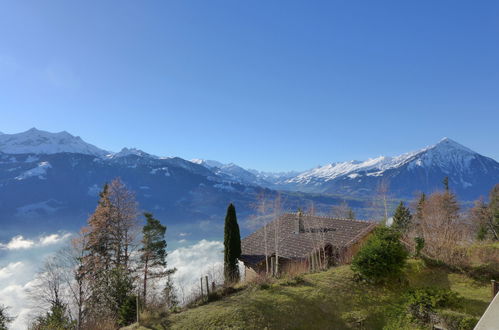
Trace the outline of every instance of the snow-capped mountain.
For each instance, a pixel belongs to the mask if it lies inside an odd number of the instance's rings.
[[[369,199],[376,191],[381,182],[388,183],[390,196],[404,199],[411,198],[416,190],[428,193],[442,188],[442,179],[448,175],[451,188],[461,199],[470,200],[486,195],[493,185],[499,182],[499,163],[475,152],[449,139],[445,139],[432,146],[396,157],[379,157],[367,160],[328,164],[305,172],[268,173],[245,169],[235,164],[224,164],[216,161],[196,160],[189,161],[176,157],[159,157],[140,150],[125,148],[115,154],[89,144],[67,132],[51,133],[32,129],[24,133],[0,135],[0,235],[15,233],[19,225],[34,229],[51,227],[73,229],[80,227],[95,207],[99,192],[104,183],[119,177],[135,192],[141,208],[150,211],[176,225],[206,230],[218,230],[226,205],[231,202],[238,204],[238,214],[242,219],[252,213],[258,195],[263,192],[269,197],[281,190],[287,209],[292,210],[309,205],[313,200],[316,208],[326,210],[345,199],[350,199],[350,205],[356,208],[356,213],[362,217],[363,200]]]
[[[57,229],[76,230],[85,224],[87,217],[95,208],[99,193],[105,183],[119,177],[135,193],[141,209],[152,212],[169,225],[169,232],[179,230],[193,233],[202,231],[204,235],[220,234],[220,228],[228,202],[234,202],[238,207],[238,215],[241,220],[252,213],[257,195],[264,191],[269,198],[277,192],[252,183],[254,175],[235,165],[220,166],[224,169],[202,165],[176,157],[158,157],[137,149],[123,149],[117,153],[111,153],[90,145],[68,133],[49,133],[33,129],[23,133],[1,135],[0,162],[0,238],[17,234],[20,227],[35,231]],[[291,209],[296,209],[301,205],[307,205],[311,202],[302,194],[290,194],[286,201]],[[316,201],[317,206],[339,203],[337,198],[330,197]],[[252,179],[245,180],[247,173]]]
[[[362,196],[373,194],[382,181],[389,185],[390,194],[401,197],[411,197],[416,191],[431,192],[442,188],[441,182],[444,177],[448,176],[453,190],[463,199],[473,199],[486,194],[493,185],[499,182],[499,163],[492,159],[481,155],[448,138],[444,138],[436,144],[417,151],[408,153],[395,157],[382,156],[364,161],[354,161],[328,164],[302,173],[294,177],[278,182],[278,186],[285,189],[299,190],[312,192],[344,194]]]
[[[190,162],[201,165],[209,169],[218,175],[226,180],[236,182],[267,187],[272,185],[272,181],[267,181],[258,171],[252,172],[251,170],[247,170],[233,163],[225,164],[212,160],[194,159]]]
[[[25,132],[14,134],[0,134],[0,152],[8,154],[39,154],[72,153],[76,153],[97,156],[103,156],[110,153],[95,146],[85,142],[79,137],[74,136],[65,131],[57,133],[52,133],[32,128]]]

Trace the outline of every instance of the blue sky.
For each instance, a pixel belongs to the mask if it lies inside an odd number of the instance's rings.
[[[329,162],[398,154],[432,144],[446,136],[499,161],[499,1],[493,1],[247,1],[124,1],[61,1],[3,1],[0,5],[0,132],[13,133],[34,127],[51,131],[66,130],[100,147],[115,151],[124,146],[140,148],[151,153],[188,158],[208,158],[263,170],[301,170]]]

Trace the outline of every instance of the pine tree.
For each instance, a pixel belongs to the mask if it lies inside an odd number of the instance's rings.
[[[142,247],[140,250],[140,258],[143,269],[143,299],[144,305],[146,304],[147,290],[147,284],[149,279],[158,278],[165,276],[170,272],[166,270],[166,260],[167,254],[166,250],[167,244],[165,239],[166,227],[161,224],[159,220],[155,219],[152,214],[146,212],[144,215],[146,219],[146,223],[142,230],[143,234]]]
[[[238,227],[236,212],[234,205],[231,203],[228,207],[225,219],[224,234],[224,275],[226,283],[233,283],[238,281],[239,279],[238,259],[241,254],[241,243],[239,225]]]
[[[402,200],[395,211],[393,218],[393,228],[397,230],[402,233],[406,232],[411,222],[412,218],[412,216],[409,209],[403,204]]]
[[[85,281],[89,283],[89,305],[92,310],[88,312],[99,319],[107,318],[116,320],[121,306],[134,291],[133,272],[130,262],[131,253],[137,230],[136,215],[136,202],[134,196],[119,179],[114,179],[110,185],[106,184],[100,195],[100,199],[97,208],[88,221],[88,226],[82,229],[82,236],[85,243],[81,270],[77,274],[85,277]]]

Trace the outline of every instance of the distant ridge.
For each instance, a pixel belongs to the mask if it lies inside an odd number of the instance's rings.
[[[97,156],[103,156],[110,153],[106,151],[83,141],[80,137],[76,137],[65,131],[57,133],[52,133],[32,128],[24,132],[15,134],[0,134],[0,152],[11,154],[53,154],[66,152],[92,155]]]

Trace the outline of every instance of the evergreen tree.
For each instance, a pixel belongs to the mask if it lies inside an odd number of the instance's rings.
[[[421,222],[423,218],[423,214],[424,206],[426,199],[426,195],[425,193],[421,193],[420,198],[418,202],[416,207],[416,211],[415,218],[416,222],[420,223]]]
[[[129,320],[134,320],[136,315],[134,309],[130,308],[130,303],[132,300],[134,306],[136,297],[134,293],[135,289],[134,278],[130,270],[119,266],[107,272],[107,277],[105,301],[105,306],[111,311],[111,315],[117,320],[119,325],[124,326],[131,324],[126,322]]]
[[[78,277],[83,276],[85,281],[89,284],[88,304],[89,308],[88,314],[93,318],[118,320],[118,314],[122,305],[135,290],[133,274],[134,270],[131,266],[130,261],[132,246],[135,240],[136,227],[137,205],[134,196],[119,179],[115,179],[110,184],[106,184],[101,194],[96,210],[90,217],[88,221],[88,226],[82,229],[82,236],[85,243],[81,268],[78,272]]]
[[[75,329],[76,321],[71,320],[71,319],[68,315],[68,311],[67,307],[63,304],[59,302],[56,302],[52,304],[50,311],[46,313],[46,315],[38,317],[34,322],[31,328],[35,330],[70,330]]]
[[[165,239],[166,227],[161,224],[159,220],[155,219],[152,214],[146,212],[144,215],[146,219],[146,223],[142,230],[143,234],[142,247],[140,250],[140,260],[143,267],[143,299],[144,305],[146,304],[147,294],[147,284],[149,279],[158,278],[165,276],[173,271],[167,271],[166,268],[167,263],[166,260],[167,254],[166,250],[167,244]]]
[[[393,228],[398,231],[402,233],[406,232],[411,222],[412,218],[412,216],[409,209],[403,204],[402,200],[395,211],[393,218]]]
[[[480,240],[490,239],[495,240],[499,240],[499,183],[490,191],[489,198],[489,205],[482,200],[475,201],[474,207],[470,210],[470,214],[472,219],[476,224],[478,228],[477,233],[477,238]]]
[[[241,256],[241,243],[239,225],[238,227],[236,212],[234,205],[231,203],[228,207],[225,219],[224,234],[224,275],[226,283],[233,283],[239,280],[238,258]]]
[[[167,277],[167,281],[164,289],[163,290],[163,294],[166,306],[168,310],[174,310],[179,304],[178,298],[175,292],[175,290],[172,279],[170,273]]]
[[[405,265],[408,254],[407,250],[400,241],[400,233],[389,227],[377,227],[369,238],[352,260],[352,270],[367,280],[374,282],[382,282],[390,278],[398,277],[401,273]]]
[[[492,235],[495,240],[499,240],[499,184],[496,184],[491,191],[489,197],[489,207],[491,214],[491,219],[489,229],[492,233]]]

